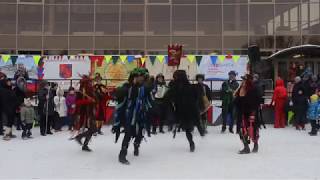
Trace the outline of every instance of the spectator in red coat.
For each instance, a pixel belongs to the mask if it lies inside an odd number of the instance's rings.
[[[286,117],[285,112],[285,106],[288,98],[287,91],[287,90],[284,85],[284,81],[280,78],[279,77],[276,81],[276,85],[273,96],[271,105],[274,105],[275,107],[275,119],[274,128],[285,128]]]

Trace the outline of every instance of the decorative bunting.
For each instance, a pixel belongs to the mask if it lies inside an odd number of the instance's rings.
[[[169,57],[167,56],[165,56],[165,64],[168,64],[169,60]]]
[[[69,55],[69,60],[74,59],[76,58],[74,57],[76,56],[72,55],[70,57]]]
[[[10,57],[10,55],[2,55],[2,57],[1,57],[4,62],[7,63],[9,61]]]
[[[34,55],[33,57],[35,65],[38,65],[39,63],[39,61],[41,57],[40,55]]]
[[[239,55],[234,55],[233,57],[233,61],[236,63],[239,61],[240,57]]]
[[[219,57],[215,56],[210,56],[211,60],[211,61],[212,64],[216,64],[217,58]]]
[[[118,56],[112,56],[112,63],[115,64],[116,64],[119,58]]]
[[[191,62],[189,63],[193,63],[196,59],[195,55],[187,55],[187,59]]]
[[[133,56],[128,56],[127,59],[128,62],[131,63],[134,61],[135,57]]]
[[[11,59],[12,65],[15,65],[17,60],[18,56],[11,56]]]
[[[141,57],[140,59],[141,61],[141,65],[144,65],[146,60],[146,58],[145,57]]]
[[[157,58],[161,64],[162,63],[163,63],[165,56],[163,55],[158,55]]]
[[[96,61],[97,67],[101,67],[104,59],[104,56],[89,56],[90,59],[94,64]]]
[[[196,61],[198,66],[200,66],[200,64],[202,60],[202,56],[196,56]]]
[[[122,63],[126,63],[125,62],[127,58],[127,56],[125,55],[120,55],[120,59]]]
[[[107,64],[109,64],[112,58],[113,57],[109,55],[105,55],[107,56],[104,56],[104,60],[105,60]]]
[[[151,62],[151,63],[153,66],[157,57],[155,56],[149,56],[149,58]]]
[[[219,55],[218,57],[219,61],[224,62],[225,58],[225,56],[223,55]]]

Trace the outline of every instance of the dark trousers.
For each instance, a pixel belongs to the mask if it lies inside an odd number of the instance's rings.
[[[5,122],[6,126],[6,127],[11,128],[12,128],[13,124],[14,126],[14,122],[15,114],[14,113],[4,112],[3,114],[3,118],[6,123]]]
[[[31,131],[33,124],[32,123],[28,123],[26,124],[22,124],[22,130],[23,130],[22,134],[22,138],[25,137],[30,137],[32,135]]]
[[[227,108],[223,108],[222,111],[222,117],[223,121],[222,128],[225,129],[226,129],[227,123],[228,115],[230,116],[230,120],[229,129],[233,129],[234,121],[234,110],[233,105],[234,104],[230,103]]]
[[[190,129],[186,129],[186,136],[189,143],[190,144],[194,144],[193,140],[192,131]]]
[[[83,139],[81,138],[85,138],[85,140],[83,146],[87,146],[89,143],[93,135],[93,134],[97,132],[97,130],[95,122],[96,121],[90,120],[89,124],[90,122],[90,124],[87,130],[82,133],[76,136],[78,137],[75,138]]]
[[[59,117],[59,115],[56,115],[55,120],[55,128],[53,129],[57,130],[61,130],[62,127],[66,124],[67,118],[68,117]]]
[[[163,100],[158,100],[156,99],[155,107],[154,112],[155,110],[152,124],[153,128],[153,130],[157,130],[156,129],[159,125],[160,130],[163,130],[163,128],[165,121],[167,112],[167,108],[165,102],[164,104]]]
[[[41,135],[45,135],[46,133],[51,132],[51,127],[53,123],[53,119],[54,117],[53,115],[49,115],[48,118],[49,119],[46,119],[46,115],[45,114],[41,114],[40,117],[40,131]]]
[[[313,134],[317,134],[318,130],[319,130],[320,126],[319,122],[316,120],[310,120],[311,126],[312,127],[311,132]]]
[[[134,138],[134,145],[135,147],[139,147],[141,142],[143,138],[143,136],[142,132],[143,128],[141,127],[138,128],[137,133],[136,130],[135,126],[129,126],[131,127],[127,127],[125,131],[125,135],[123,139],[122,144],[121,150],[125,151],[126,152],[129,146],[130,141],[133,136]]]
[[[72,130],[74,126],[75,118],[76,118],[75,115],[69,115],[67,118],[68,124],[67,122],[69,130]]]
[[[15,121],[16,129],[19,130],[22,128],[22,124],[21,120],[20,113],[16,113],[15,116]]]
[[[3,122],[4,124],[3,118],[3,114],[4,113],[0,112],[0,134],[3,134],[4,129],[3,128]]]

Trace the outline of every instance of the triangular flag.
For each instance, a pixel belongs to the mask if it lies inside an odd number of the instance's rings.
[[[112,56],[112,60],[113,64],[116,64],[119,58],[118,56]]]
[[[127,58],[127,56],[125,55],[120,55],[120,59],[122,63],[126,63],[125,62]]]
[[[167,56],[165,56],[165,64],[168,64],[169,60],[169,57]]]
[[[11,56],[11,59],[12,65],[15,65],[17,60],[18,56]]]
[[[191,62],[189,63],[193,63],[196,59],[195,55],[187,55],[187,59]]]
[[[141,57],[140,60],[141,60],[141,64],[144,65],[146,60],[146,58],[145,57]]]
[[[151,62],[152,65],[154,65],[156,58],[156,56],[149,56],[149,58]]]
[[[161,64],[162,62],[163,64],[164,57],[166,56],[162,55],[158,55],[157,58]]]
[[[224,62],[225,58],[225,56],[223,55],[219,55],[218,57],[219,61]]]
[[[129,63],[132,63],[134,61],[135,57],[133,56],[128,56],[127,59]]]
[[[198,66],[199,66],[202,60],[202,56],[196,56],[196,61]]]
[[[9,61],[10,57],[10,55],[2,55],[2,59],[5,63]]]
[[[75,56],[74,55],[70,55],[69,58],[70,59],[68,60],[75,59]]]
[[[40,55],[34,55],[33,57],[35,65],[38,65],[39,63],[39,61],[41,57]]]
[[[108,65],[109,62],[110,63],[112,56],[108,55],[106,55],[105,57],[104,55],[104,59]]]
[[[235,55],[233,56],[233,60],[236,64],[240,58],[240,56],[239,55]]]
[[[217,58],[219,57],[215,56],[210,56],[211,60],[211,61],[212,64],[216,64]]]

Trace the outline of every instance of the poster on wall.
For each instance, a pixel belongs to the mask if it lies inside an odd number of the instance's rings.
[[[0,71],[6,74],[8,78],[13,78],[16,71],[20,68],[26,69],[26,70],[28,73],[30,79],[38,79],[37,72],[37,66],[34,62],[34,60],[32,56],[19,56],[13,64],[12,58],[7,61],[6,62],[1,59],[0,60]]]
[[[53,58],[55,57],[50,57],[44,60],[44,79],[64,80],[69,79],[81,79],[80,75],[86,74],[90,74],[90,61],[89,57],[85,56],[81,58],[72,58],[68,59],[68,57],[66,57],[59,59]]]
[[[111,62],[103,61],[101,64],[97,62],[92,62],[91,65],[91,70],[93,75],[97,73],[101,75],[103,79],[107,79],[107,85],[109,86],[116,87],[120,86],[127,80],[130,73],[133,69],[137,67],[137,59],[134,60],[129,62],[125,62],[119,61],[121,60]]]
[[[235,60],[232,58],[220,58],[220,60],[218,56],[213,57],[211,56],[203,56],[203,58],[199,66],[198,71],[200,73],[205,74],[207,80],[219,80],[223,81],[228,79],[228,73],[231,71],[235,71],[237,74],[237,80],[241,80],[241,76],[245,75],[247,71],[248,56],[241,56],[237,59]]]

